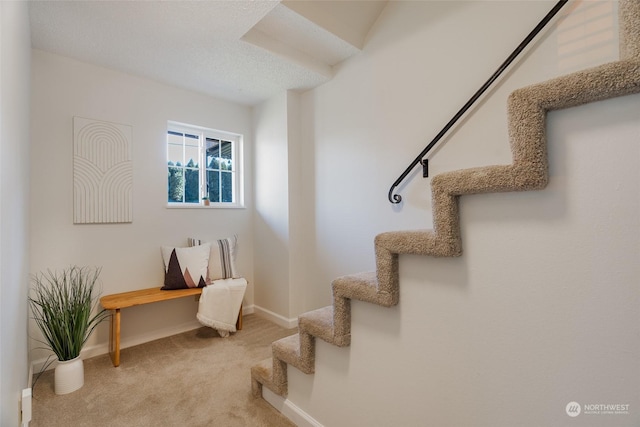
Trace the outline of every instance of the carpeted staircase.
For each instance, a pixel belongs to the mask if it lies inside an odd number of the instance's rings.
[[[640,93],[640,0],[619,0],[620,60],[516,90],[508,98],[508,117],[510,142],[513,159],[513,164],[466,169],[440,174],[431,179],[434,230],[387,232],[375,237],[376,271],[337,278],[332,283],[333,305],[299,315],[298,334],[277,341],[272,344],[273,357],[251,368],[252,390],[255,397],[261,397],[263,385],[282,397],[286,397],[288,390],[287,363],[308,374],[314,373],[316,337],[340,347],[350,345],[351,315],[351,298],[387,307],[397,305],[399,298],[399,254],[414,254],[438,257],[455,257],[462,253],[458,207],[458,199],[460,195],[500,192],[537,190],[545,187],[548,181],[548,165],[545,130],[547,112],[630,94]]]

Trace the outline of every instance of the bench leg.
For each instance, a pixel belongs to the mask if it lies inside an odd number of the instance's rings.
[[[236,324],[236,330],[242,330],[242,315],[243,317],[242,304],[240,307],[238,316]]]
[[[115,309],[111,315],[110,330],[109,351],[111,358],[114,367],[118,367],[120,363],[120,336],[121,314],[120,309]]]
[[[114,367],[118,367],[120,363],[120,342],[121,320],[121,309],[115,309],[111,315],[110,330],[109,351]],[[242,323],[243,317],[242,307],[241,305],[236,324],[236,330],[242,330]]]

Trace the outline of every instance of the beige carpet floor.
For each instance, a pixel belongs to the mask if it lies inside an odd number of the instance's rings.
[[[295,426],[262,399],[254,399],[251,395],[250,367],[271,355],[271,342],[298,332],[294,329],[287,330],[254,315],[246,315],[244,321],[243,330],[222,339],[214,329],[202,328],[122,350],[120,368],[113,367],[107,354],[84,360],[85,384],[79,391],[57,397],[54,392],[53,370],[44,372],[33,389],[33,427],[116,426],[219,426],[223,427],[246,426]]]

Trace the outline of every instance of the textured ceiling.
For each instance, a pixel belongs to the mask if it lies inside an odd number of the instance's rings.
[[[253,1],[30,1],[32,46],[36,48],[244,104],[254,105],[286,89],[306,90],[317,86],[331,79],[334,65],[359,52],[369,30],[385,5],[386,1],[309,1],[303,10],[296,11],[285,5],[298,3],[263,0]]]

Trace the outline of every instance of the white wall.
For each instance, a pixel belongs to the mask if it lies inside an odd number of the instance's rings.
[[[567,402],[631,404],[631,415],[581,417],[580,425],[630,426],[640,423],[638,394],[640,346],[638,260],[640,256],[640,192],[637,162],[640,157],[640,97],[636,95],[551,114],[548,127],[552,181],[545,191],[464,197],[461,202],[464,256],[454,259],[401,256],[401,303],[391,310],[359,302],[353,302],[351,347],[340,349],[318,340],[315,375],[307,376],[289,367],[289,400],[326,426],[363,425],[513,426],[565,425],[572,421],[564,412]],[[306,310],[330,304],[330,281],[338,275],[374,269],[373,237],[383,231],[431,227],[429,181],[415,175],[402,190],[404,205],[393,207],[386,199],[392,182],[552,6],[553,2],[390,2],[379,19],[362,54],[342,65],[332,81],[302,96],[303,151],[314,154],[313,175],[304,175],[304,187],[312,189],[306,204],[312,206],[316,226],[307,231],[309,252],[317,254],[315,271],[304,284]],[[571,71],[577,62],[568,61],[563,42],[568,27],[563,24],[542,38],[528,55],[475,110],[431,158],[431,174],[472,166],[510,162],[506,120],[506,97],[513,89]],[[582,64],[593,65],[617,58],[616,28],[598,47]],[[580,31],[589,29],[573,22]]]
[[[308,242],[313,239],[307,235],[314,221],[312,205],[307,203],[310,199],[311,188],[305,186],[305,175],[313,174],[313,156],[309,154],[302,137],[301,104],[301,97],[299,93],[287,91],[287,121],[289,148],[288,159],[289,189],[290,249],[290,290],[289,295],[290,317],[295,318],[304,311],[304,302],[307,298],[305,282],[312,273],[313,260],[316,255],[309,251]]]
[[[305,210],[303,193],[307,190],[302,185],[302,171],[312,160],[302,158],[301,124],[299,114],[300,95],[290,90],[280,94],[254,108],[255,155],[254,166],[255,188],[254,247],[255,275],[259,282],[255,292],[255,309],[285,327],[293,327],[301,310],[300,303],[305,287],[300,285],[300,280],[306,280],[305,261],[304,230],[310,219],[304,215]]]
[[[0,201],[0,308],[0,426],[16,426],[20,424],[19,399],[21,390],[29,386],[28,371],[29,364],[27,349],[27,294],[29,275],[29,156],[30,149],[29,136],[30,33],[27,4],[23,2],[0,2]]]
[[[254,256],[255,274],[260,283],[255,292],[255,300],[256,306],[268,313],[282,317],[281,322],[289,322],[289,257],[290,253],[289,204],[288,142],[287,119],[287,94],[284,92],[254,108],[255,155],[253,164],[255,181],[254,246]]]
[[[304,183],[310,195],[305,204],[314,206],[315,226],[308,234],[314,239],[307,244],[316,252],[319,267],[307,285],[307,310],[330,303],[329,283],[337,276],[373,268],[374,258],[372,240],[377,233],[393,230],[431,228],[429,180],[421,178],[421,168],[415,168],[398,190],[405,200],[401,206],[392,206],[387,199],[388,189],[409,164],[498,67],[528,33],[551,8],[554,2],[429,1],[425,2],[390,2],[372,30],[363,52],[340,66],[333,80],[317,89],[304,94],[302,98],[304,148],[314,160],[313,173]],[[557,31],[539,38],[522,63],[515,64],[500,81],[442,142],[430,156],[431,175],[460,168],[510,162],[506,118],[506,96],[516,88],[547,79],[571,70],[560,63],[561,54]],[[610,40],[600,43],[603,51],[591,61],[596,64],[617,58],[616,30],[612,28]]]
[[[162,285],[164,272],[159,247],[165,245],[185,246],[187,237],[206,239],[224,238],[237,234],[239,239],[238,268],[250,282],[245,299],[245,307],[253,305],[252,171],[252,137],[250,108],[218,100],[202,95],[40,51],[34,49],[32,84],[32,138],[31,179],[32,183],[31,248],[32,272],[63,268],[72,264],[102,266],[103,294]],[[244,135],[245,209],[170,209],[166,207],[166,128],[168,119]],[[74,225],[72,216],[73,170],[72,157],[73,135],[72,118],[78,116],[131,125],[133,130],[133,223],[126,224]],[[122,316],[122,338],[124,346],[198,326],[195,316],[197,305],[192,299],[183,299],[124,310]],[[108,338],[108,326],[105,322],[93,337],[86,348],[96,347],[103,352]]]

